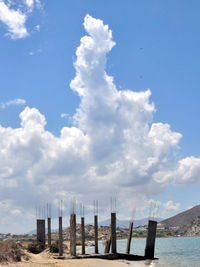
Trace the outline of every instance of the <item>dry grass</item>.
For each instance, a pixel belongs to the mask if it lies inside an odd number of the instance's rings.
[[[23,248],[23,247],[21,244],[21,243],[13,241],[14,240],[8,240],[4,241],[1,241],[0,244],[0,264],[10,262],[17,262],[21,261],[22,258],[26,260],[28,260],[28,256],[24,253]]]

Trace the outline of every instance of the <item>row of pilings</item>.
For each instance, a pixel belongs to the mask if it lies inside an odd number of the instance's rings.
[[[157,222],[150,219],[148,223],[148,228],[146,240],[146,245],[144,253],[144,258],[149,259],[153,259],[154,257],[155,245]],[[105,249],[104,253],[106,254],[110,253],[115,254],[117,253],[117,245],[116,222],[116,213],[112,212],[111,213],[110,237],[106,242]],[[77,255],[76,246],[76,214],[73,212],[70,216],[70,255],[74,257],[78,256]],[[46,242],[45,235],[45,219],[37,219],[37,241],[41,243],[45,247]],[[94,217],[94,238],[95,244],[94,249],[94,253],[97,254],[99,253],[98,244],[98,217],[96,214]],[[63,237],[62,216],[59,216],[59,256],[62,257],[63,255]],[[81,239],[82,250],[81,252],[84,256],[86,252],[85,247],[85,218],[81,216]],[[128,238],[127,241],[126,254],[129,254],[130,252],[131,243],[133,226],[133,222],[130,222]],[[51,245],[51,218],[49,217],[47,218],[48,228],[48,247],[52,246]]]

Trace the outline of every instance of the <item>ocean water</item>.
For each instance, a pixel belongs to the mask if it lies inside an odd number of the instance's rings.
[[[140,262],[128,262],[131,264],[128,266],[136,266],[140,267],[145,266],[145,267],[149,266],[162,267],[200,267],[200,237],[176,237],[172,238],[157,238],[156,241],[155,253],[155,257],[160,258],[157,260],[148,260]],[[144,239],[132,239],[131,250],[132,254],[140,255],[144,255],[145,244],[146,240]],[[118,252],[125,253],[126,249],[126,240],[117,240],[117,248]],[[103,243],[99,243],[99,251],[102,252],[104,251],[104,247]]]

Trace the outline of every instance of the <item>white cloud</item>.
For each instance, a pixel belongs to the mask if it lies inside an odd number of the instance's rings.
[[[21,0],[18,2],[12,0],[7,2],[4,0],[0,0],[0,22],[2,22],[7,27],[8,31],[7,35],[8,35],[13,39],[18,39],[27,37],[29,34],[26,25],[27,20],[29,16],[33,11],[35,6],[38,8],[42,7],[39,0],[33,1],[35,0]],[[40,26],[36,25],[35,29],[38,31],[40,30]]]
[[[180,208],[180,203],[178,203],[174,204],[172,200],[170,200],[165,203],[163,203],[164,210],[165,209],[167,212],[172,211],[176,211],[177,212]]]
[[[44,116],[35,108],[29,109],[31,108],[26,107],[20,114],[21,124],[22,127],[29,130],[32,130],[32,126],[34,128],[38,127],[42,129],[46,124],[46,120]]]
[[[28,33],[26,28],[25,25],[27,17],[25,13],[24,15],[20,10],[16,10],[12,9],[4,3],[5,2],[0,1],[0,21],[1,21],[8,27],[9,35],[10,35],[12,39],[24,38],[24,37],[28,36]]]
[[[174,183],[184,182],[188,183],[197,181],[199,162],[197,158],[183,159],[172,167],[173,154],[177,151],[181,134],[172,131],[169,124],[157,123],[152,123],[155,110],[154,104],[150,101],[151,93],[149,89],[143,92],[136,92],[129,90],[119,91],[115,86],[113,77],[108,76],[105,71],[106,65],[106,55],[115,44],[112,39],[112,33],[107,26],[100,20],[95,19],[88,15],[84,19],[84,26],[88,35],[83,37],[79,46],[76,51],[77,59],[74,64],[76,71],[75,77],[71,83],[71,88],[79,94],[81,102],[74,116],[74,127],[62,127],[59,138],[45,129],[46,119],[37,109],[27,107],[20,113],[21,127],[16,129],[0,127],[0,194],[4,200],[9,195],[14,204],[13,209],[29,209],[37,204],[49,202],[56,203],[61,197],[69,204],[69,198],[75,195],[78,201],[83,201],[90,205],[93,199],[99,199],[100,209],[108,210],[109,196],[117,196],[120,210],[125,218],[136,205],[138,213],[148,213],[148,199],[160,192],[171,182],[172,176],[176,172]],[[183,169],[187,174],[183,181],[181,174]],[[10,187],[5,186],[10,183]]]
[[[21,105],[25,105],[26,104],[26,100],[22,99],[18,98],[20,99],[15,99],[5,102],[1,102],[0,105],[1,108],[4,109],[7,107],[11,106],[15,105],[13,106],[17,105],[15,106]]]
[[[25,0],[26,5],[30,8],[32,8],[34,5],[34,0]]]
[[[175,184],[200,183],[200,158],[199,158],[191,156],[182,159],[178,161],[178,162],[174,167],[173,169],[169,169],[161,171],[158,172],[154,174],[154,178],[157,182],[169,184]]]
[[[32,12],[35,6],[36,7],[39,9],[43,6],[42,5],[40,1],[41,0],[21,0],[24,1],[26,6],[27,6],[28,10],[28,12]],[[38,24],[37,26],[39,26]]]

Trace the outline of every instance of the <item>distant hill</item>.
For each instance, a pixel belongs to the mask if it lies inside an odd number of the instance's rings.
[[[163,220],[162,218],[144,218],[142,219],[134,220],[134,227],[143,226],[141,225],[146,225],[148,224],[148,220],[150,219],[154,220],[159,221],[159,222]],[[118,220],[117,218],[117,227],[124,228],[129,228],[130,220]],[[110,219],[109,219],[99,222],[99,225],[102,226],[109,226],[110,224]]]
[[[169,218],[162,221],[160,222],[166,226],[164,227],[177,227],[181,228],[183,227],[190,226],[193,222],[194,220],[200,216],[200,205],[197,205],[192,208],[178,214],[174,216]]]

